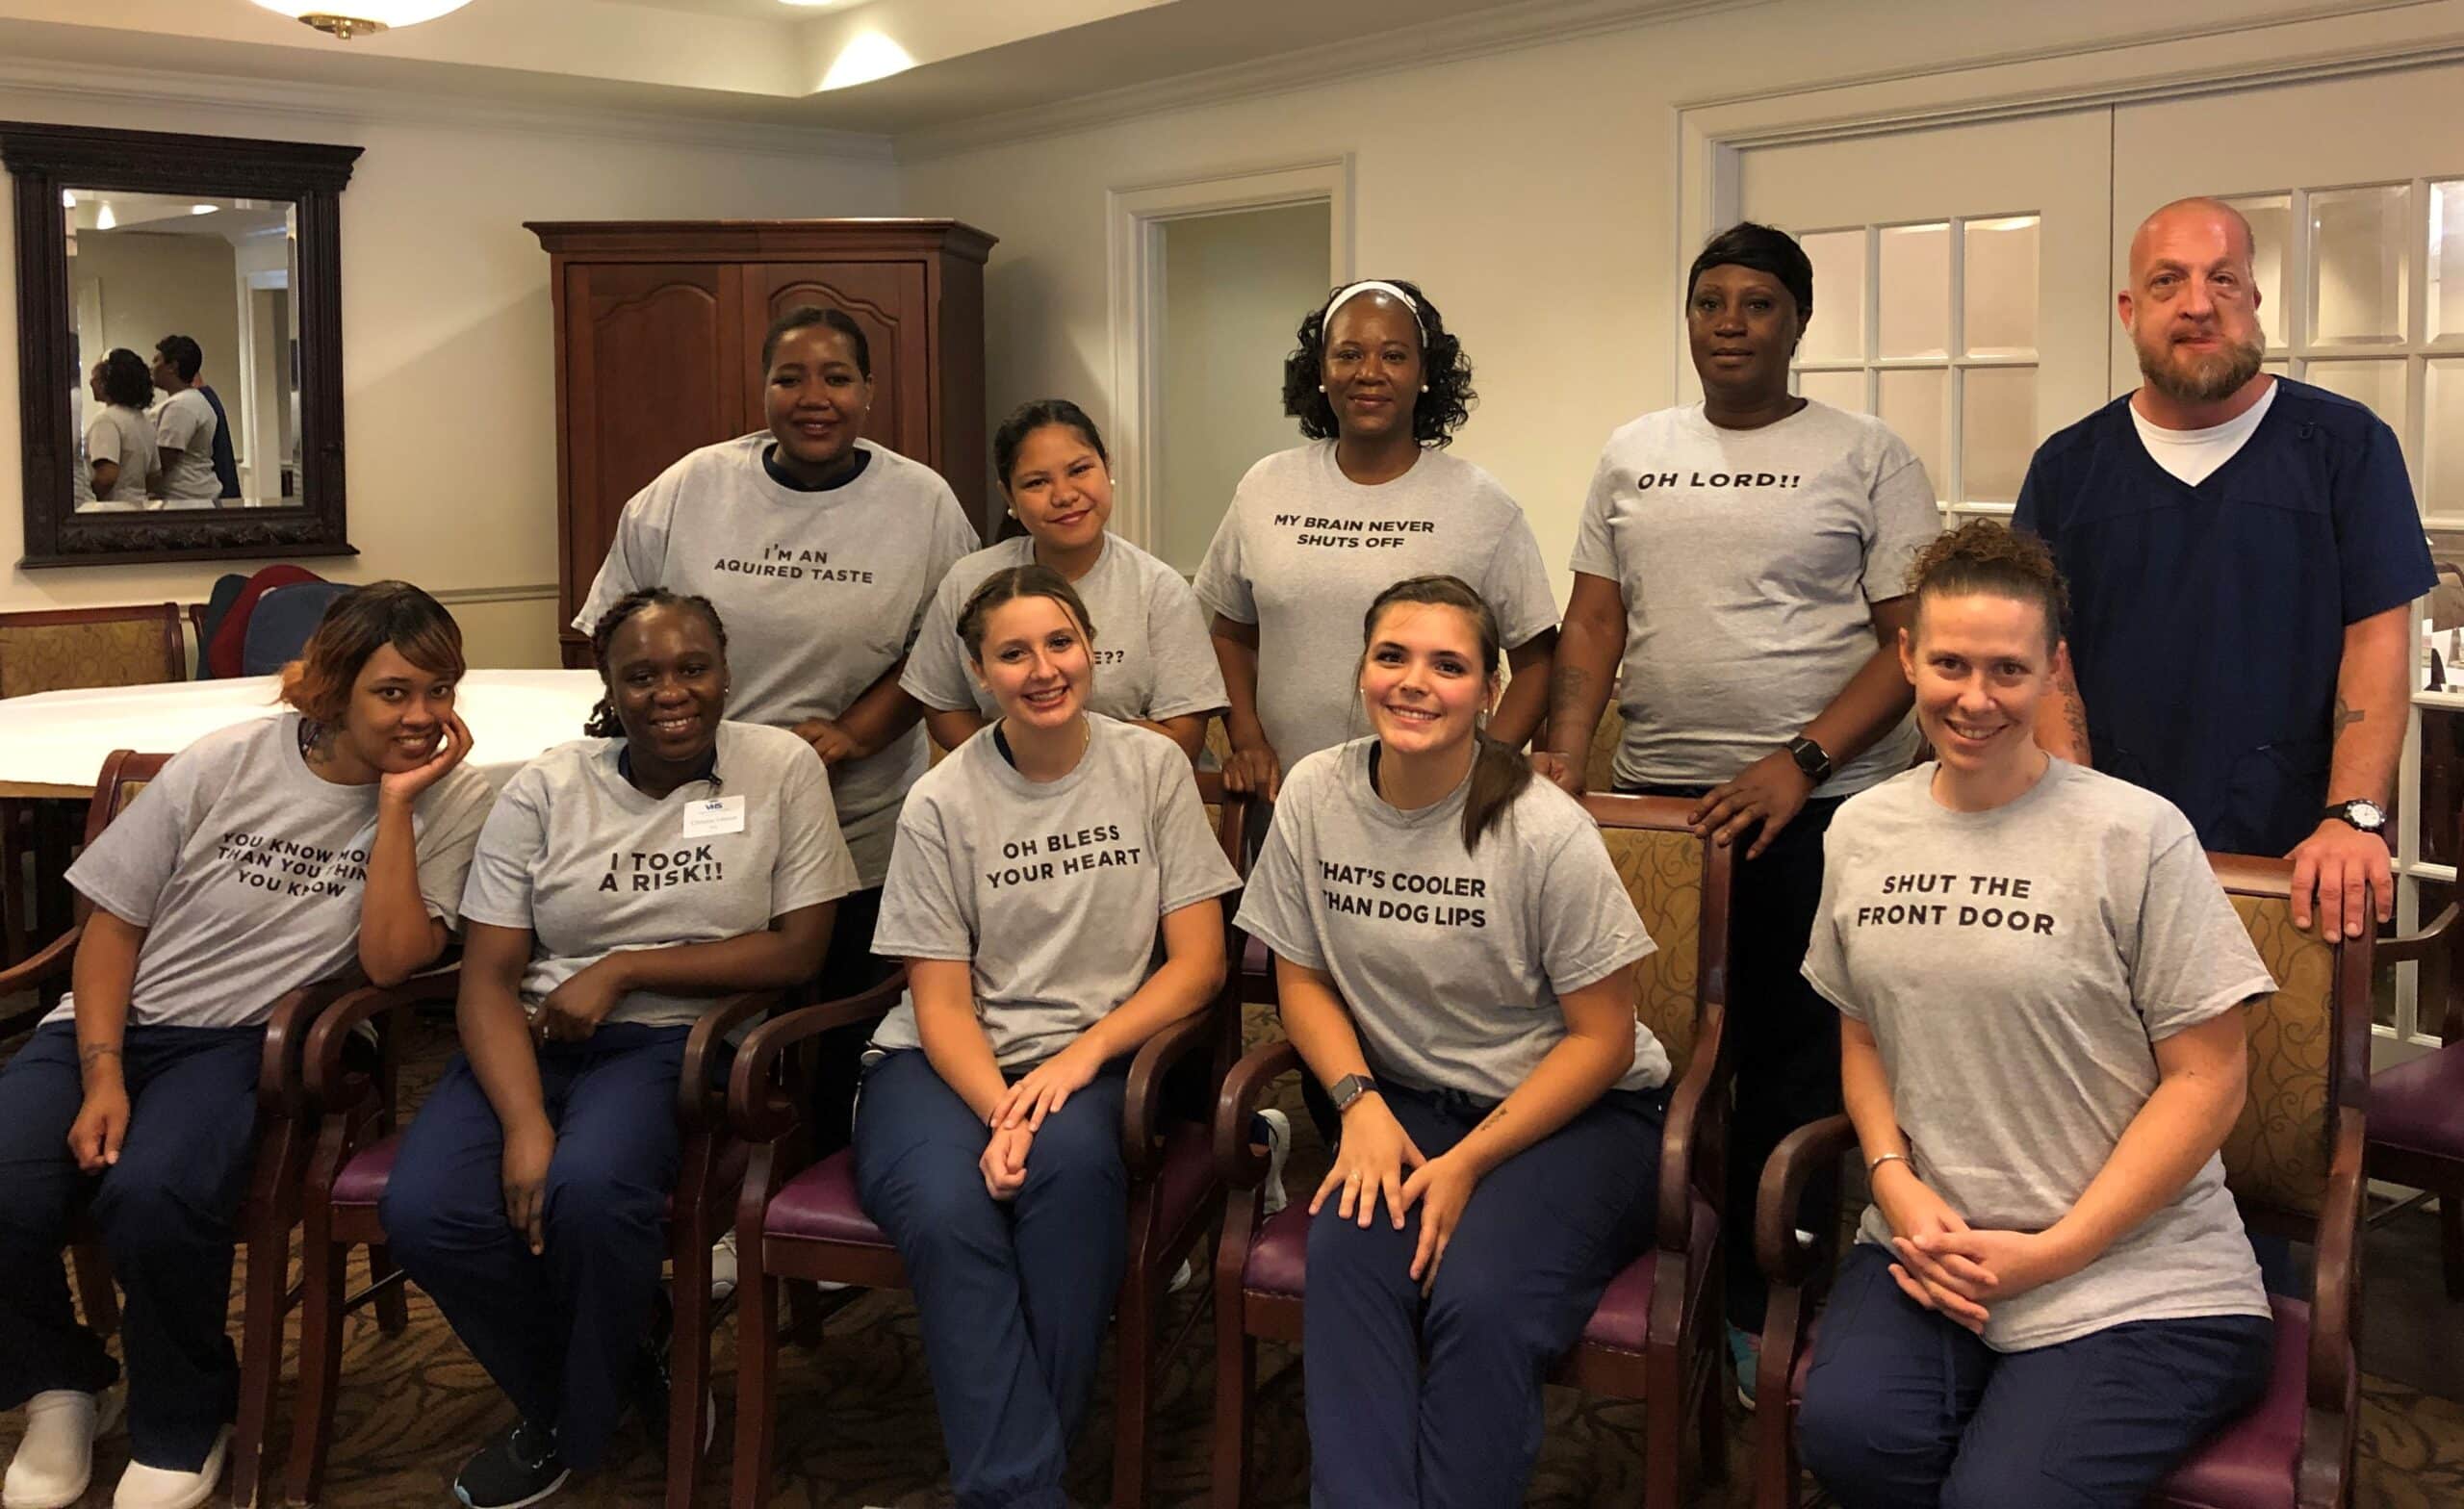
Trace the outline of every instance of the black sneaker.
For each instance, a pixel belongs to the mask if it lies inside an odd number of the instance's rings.
[[[552,1432],[524,1421],[508,1428],[464,1464],[454,1483],[455,1498],[469,1509],[521,1509],[552,1496],[566,1484],[571,1472],[557,1452]]]

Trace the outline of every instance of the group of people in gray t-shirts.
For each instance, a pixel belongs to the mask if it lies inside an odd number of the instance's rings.
[[[1425,293],[1399,280],[1348,284],[1304,317],[1283,383],[1306,445],[1263,459],[1243,478],[1194,585],[1108,528],[1114,490],[1097,426],[1065,399],[1026,404],[997,431],[993,462],[1017,535],[986,548],[933,471],[860,437],[874,394],[865,329],[834,309],[783,316],[760,352],[769,429],[687,454],[631,500],[580,616],[606,694],[588,729],[490,793],[461,762],[459,630],[425,593],[388,582],[342,598],[285,681],[286,715],[210,736],[177,757],[68,875],[93,903],[73,996],[0,1073],[0,1400],[29,1407],[7,1505],[66,1505],[85,1491],[117,1367],[72,1316],[56,1253],[83,1190],[127,1288],[132,1466],[116,1501],[145,1509],[203,1503],[221,1470],[237,1379],[220,1331],[255,1058],[270,998],[349,963],[397,981],[461,940],[460,1050],[406,1132],[380,1210],[393,1251],[515,1404],[518,1418],[463,1465],[454,1494],[474,1509],[536,1503],[604,1461],[625,1413],[664,1392],[655,1320],[683,1039],[712,997],[812,983],[827,999],[906,973],[897,1010],[822,1045],[809,1132],[907,1261],[959,1504],[1057,1509],[1128,1250],[1120,1125],[1128,1058],[1214,999],[1227,969],[1225,916],[1263,944],[1333,1163],[1307,1204],[1306,1390],[1315,1502],[1345,1505],[1518,1503],[1543,1438],[1540,1381],[1652,1230],[1671,1059],[1634,1014],[1635,968],[1656,948],[1581,805],[1594,731],[1617,698],[1616,789],[1684,797],[1702,832],[1732,848],[1731,1254],[1768,1152],[1794,1125],[1845,1106],[1869,1160],[1873,1198],[1820,1336],[1802,1410],[1805,1459],[1847,1504],[2131,1502],[2258,1390],[2270,1354],[2269,1306],[2215,1154],[2241,1103],[2239,1005],[2273,987],[2180,814],[2163,799],[2044,754],[2035,726],[2062,670],[2063,586],[2041,546],[1988,524],[1942,534],[1923,467],[1882,423],[1788,395],[1788,360],[1811,312],[1811,268],[1782,232],[1740,224],[1707,245],[1688,281],[1687,325],[1705,401],[1643,417],[1609,438],[1583,511],[1563,616],[1527,520],[1495,478],[1445,449],[1474,401],[1469,359]],[[1190,771],[1208,758],[1257,810],[1245,882],[1207,822]],[[1750,1388],[1760,1286],[1732,1256],[1730,1343]],[[1253,1123],[1276,1214],[1291,1127],[1273,1112]]]
[[[236,455],[220,396],[198,380],[204,355],[192,337],[174,334],[159,343],[151,366],[134,351],[116,347],[83,375],[84,388],[72,391],[72,425],[78,454],[71,472],[73,506],[84,512],[128,511],[149,507],[204,507],[239,494]],[[83,414],[89,394],[96,409],[90,421]]]

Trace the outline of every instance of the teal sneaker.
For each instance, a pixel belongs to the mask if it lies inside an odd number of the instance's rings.
[[[1759,1361],[1760,1338],[1732,1324],[1727,1327],[1727,1343],[1736,1380],[1735,1391],[1740,1405],[1750,1413],[1756,1409],[1756,1378]]]

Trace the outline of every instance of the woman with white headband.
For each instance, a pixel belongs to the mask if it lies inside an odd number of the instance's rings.
[[[1399,579],[1431,574],[1453,575],[1474,585],[1497,612],[1513,678],[1487,731],[1511,747],[1527,742],[1542,720],[1557,615],[1543,559],[1522,508],[1488,473],[1445,451],[1475,400],[1469,361],[1433,304],[1410,282],[1367,279],[1339,289],[1302,320],[1284,371],[1284,406],[1311,444],[1267,456],[1245,475],[1195,578],[1228,694],[1226,786],[1273,799],[1284,772],[1308,754],[1364,734],[1348,656],[1324,650],[1349,643],[1373,599]]]

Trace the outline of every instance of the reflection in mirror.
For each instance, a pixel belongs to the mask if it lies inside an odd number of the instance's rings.
[[[71,300],[70,418],[76,451],[71,477],[75,512],[86,514],[149,510],[286,506],[298,496],[301,421],[296,374],[296,214],[288,201],[151,193],[70,186],[62,193]]]

